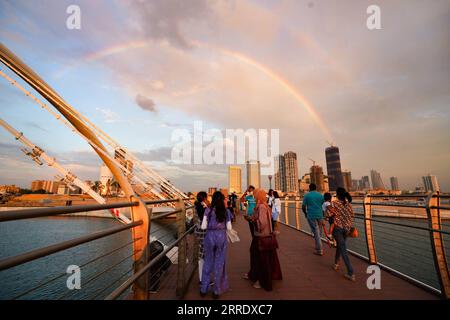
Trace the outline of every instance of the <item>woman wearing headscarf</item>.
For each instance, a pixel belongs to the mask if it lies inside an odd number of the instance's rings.
[[[272,218],[272,209],[268,206],[266,192],[262,189],[256,189],[254,193],[256,204],[253,214],[251,218],[254,224],[255,232],[250,249],[250,269],[249,273],[245,274],[244,278],[254,282],[254,288],[263,288],[268,291],[272,291],[272,280],[281,280],[282,276],[281,269],[277,255],[276,248],[266,248],[262,246],[263,238],[268,237],[273,233]]]

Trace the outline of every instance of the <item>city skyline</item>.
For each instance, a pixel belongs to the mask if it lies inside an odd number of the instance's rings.
[[[449,72],[447,3],[438,1],[431,6],[419,1],[378,1],[383,13],[383,29],[369,32],[364,23],[368,2],[362,1],[350,4],[316,3],[313,7],[298,1],[276,3],[244,1],[231,5],[221,1],[195,4],[192,11],[155,0],[156,6],[136,2],[129,6],[119,3],[78,1],[83,13],[83,27],[79,32],[65,29],[66,1],[55,2],[51,11],[27,1],[0,2],[0,36],[2,42],[34,69],[65,99],[102,129],[120,142],[158,172],[185,190],[194,190],[218,182],[226,186],[228,166],[176,165],[170,161],[171,133],[175,128],[190,126],[194,120],[202,120],[212,128],[280,128],[280,150],[291,150],[299,155],[299,173],[309,172],[309,156],[325,168],[323,150],[326,139],[340,146],[342,163],[357,177],[368,175],[370,168],[377,168],[386,177],[397,176],[403,189],[412,189],[422,184],[421,177],[430,172],[438,176],[442,191],[450,190],[450,167],[448,94]],[[50,154],[62,160],[66,168],[84,179],[95,179],[100,163],[88,145],[76,137],[2,79],[0,85],[2,116]],[[18,146],[8,134],[0,130],[0,153],[3,165],[0,169],[0,183],[27,186],[31,180],[51,178],[54,174],[49,168],[39,168],[23,156]],[[157,27],[165,20],[174,32]],[[92,16],[102,6],[103,17]],[[408,15],[403,15],[405,6],[410,10]],[[263,187],[268,185],[267,179],[262,178]],[[202,28],[206,22],[211,28]]]

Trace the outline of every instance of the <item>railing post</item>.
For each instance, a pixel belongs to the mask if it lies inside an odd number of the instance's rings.
[[[148,263],[150,255],[149,248],[149,234],[152,209],[147,207],[140,199],[137,199],[132,196],[130,200],[133,201],[139,200],[139,206],[131,207],[132,220],[135,221],[142,220],[143,224],[132,229],[133,247],[133,253],[134,251],[133,259],[134,263],[133,268],[135,274]],[[149,280],[148,273],[141,277],[139,281],[134,284],[133,289],[133,296],[135,300],[147,300],[149,291]]]
[[[186,238],[179,242],[178,247],[178,260],[177,281],[176,294],[179,298],[182,296],[185,290],[185,286],[186,256],[187,252],[186,251]],[[181,210],[177,214],[177,220],[178,238],[184,234],[186,230],[186,213],[184,201],[180,198],[176,204],[176,210]]]
[[[288,225],[289,225],[288,211],[289,207],[288,209],[289,206],[289,202],[288,199],[289,199],[286,195],[285,200],[285,224]]]
[[[300,218],[300,197],[296,197],[295,200],[295,206],[296,224],[296,229],[299,230],[301,229]]]
[[[370,265],[371,264],[377,264],[377,258],[374,240],[373,230],[372,215],[371,196],[372,195],[368,194],[364,197],[364,220],[366,239],[367,248],[369,260]]]
[[[150,258],[150,248],[148,239],[150,231],[150,221],[152,213],[152,207],[146,209],[148,218],[148,222],[146,226],[142,226],[138,227],[132,229],[132,234],[134,242],[133,245],[134,254],[133,257],[134,264],[133,265],[134,273],[136,273],[148,263]],[[133,295],[134,299],[139,300],[147,300],[149,297],[149,283],[150,275],[148,271],[146,274],[141,277],[134,283],[133,288]],[[144,227],[141,229],[137,228]],[[143,231],[148,230],[145,232]]]
[[[198,251],[199,253],[199,241],[197,236],[194,237],[193,246],[193,260],[194,268],[197,268],[198,266],[199,256]],[[190,209],[193,210],[193,225],[200,225],[199,216],[198,218],[197,212],[195,208]]]
[[[446,257],[442,233],[436,231],[430,230],[430,240],[434,259],[434,263],[438,277],[442,294],[446,299],[450,299],[450,277]],[[429,226],[430,229],[438,230],[442,230],[440,212],[439,207],[440,203],[439,192],[429,193],[426,208]]]

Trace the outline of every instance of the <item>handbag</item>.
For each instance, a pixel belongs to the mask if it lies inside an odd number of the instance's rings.
[[[266,236],[262,236],[258,237],[258,246],[260,251],[266,251],[278,249],[278,242],[276,237],[274,233],[273,235],[273,231],[272,229],[270,235]],[[271,221],[269,219],[268,215],[266,215],[269,225],[271,225]]]
[[[356,227],[351,227],[347,234],[348,237],[353,238],[357,238],[358,236],[358,229],[357,231]]]
[[[227,228],[227,235],[228,241],[232,243],[239,242],[240,240],[240,239],[236,230],[233,229],[229,230]]]

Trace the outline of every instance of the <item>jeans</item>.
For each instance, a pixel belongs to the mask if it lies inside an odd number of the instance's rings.
[[[341,255],[343,259],[346,266],[348,275],[352,276],[354,272],[349,258],[346,246],[346,232],[343,228],[335,227],[333,231],[333,236],[336,241],[337,245],[337,248],[335,258],[335,264],[338,264]]]
[[[315,247],[317,251],[322,251],[321,235],[322,231],[321,225],[322,221],[322,219],[320,218],[307,218],[309,226],[310,224],[311,231],[314,237],[315,241]]]

